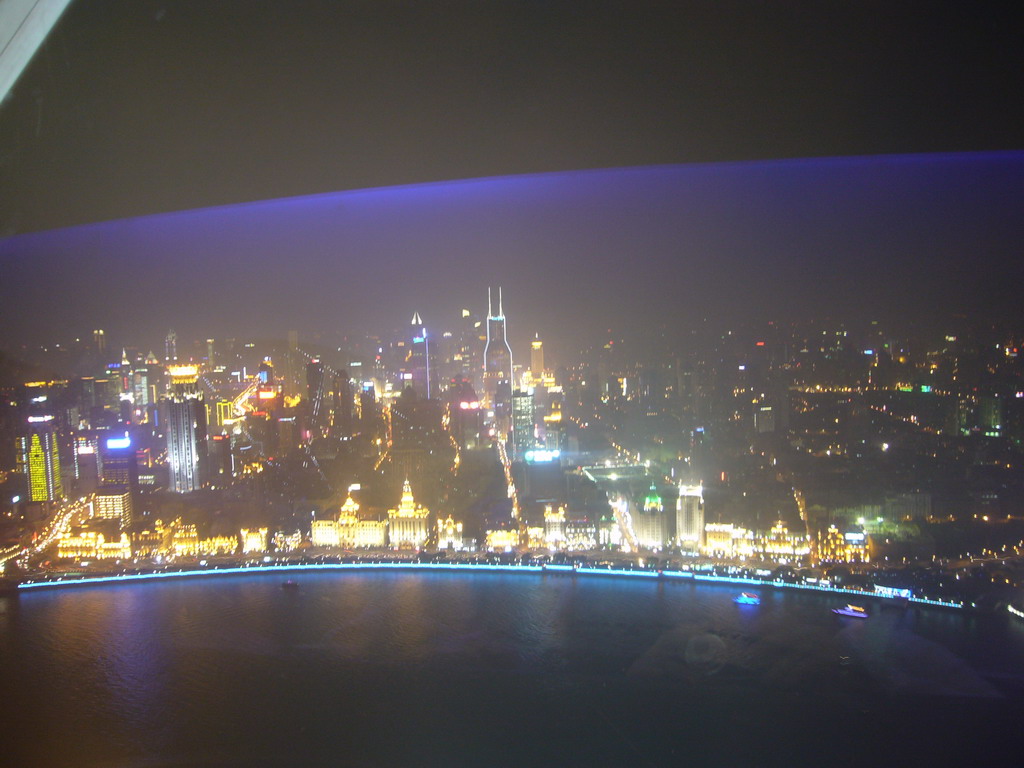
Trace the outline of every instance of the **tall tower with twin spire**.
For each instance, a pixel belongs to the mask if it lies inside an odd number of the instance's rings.
[[[486,328],[486,345],[484,351],[484,394],[486,406],[494,411],[494,423],[497,436],[504,438],[508,434],[511,424],[513,370],[511,350],[507,340],[506,321],[503,311],[501,287],[497,291],[497,311],[495,312],[492,290],[488,288],[488,312]]]

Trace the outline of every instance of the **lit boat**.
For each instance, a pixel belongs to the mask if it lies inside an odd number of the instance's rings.
[[[839,615],[861,619],[868,618],[869,615],[863,607],[847,604],[844,608],[834,608],[833,612]]]
[[[281,589],[297,589],[300,585],[295,581],[289,579],[281,584]]]
[[[760,605],[760,598],[758,594],[744,592],[733,599],[736,604],[753,605]]]

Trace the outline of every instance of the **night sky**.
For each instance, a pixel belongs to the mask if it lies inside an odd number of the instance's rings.
[[[637,319],[679,324],[710,314],[727,319],[827,312],[879,316],[973,310],[1012,315],[1021,276],[1022,155],[1004,151],[1024,149],[1024,48],[1005,4],[913,2],[703,3],[587,2],[156,2],[152,0],[78,0],[69,9],[0,110],[0,236],[0,319],[7,336],[41,341],[94,326],[160,336],[169,325],[199,335],[393,325],[414,310],[443,321],[482,295],[488,282],[506,285],[512,338],[539,330],[564,339],[602,325],[638,327]],[[226,204],[230,207],[24,235],[54,228]]]
[[[596,330],[685,325],[709,316],[717,322],[817,317],[878,319],[943,318],[957,311],[1016,317],[1024,265],[1018,257],[1024,238],[1024,152],[803,160],[615,169],[519,176],[342,192],[150,216],[19,236],[0,241],[0,257],[10,278],[0,288],[8,330],[43,340],[73,328],[102,327],[122,338],[126,331],[159,339],[169,326],[186,335],[283,335],[288,330],[390,330],[419,311],[430,326],[449,326],[461,307],[484,310],[487,284],[504,285],[510,336],[523,345],[536,330],[565,345],[574,337],[592,341]]]

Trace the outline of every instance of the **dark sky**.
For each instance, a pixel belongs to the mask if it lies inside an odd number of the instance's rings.
[[[1016,306],[1024,192],[1021,154],[993,154],[1024,147],[1024,45],[1006,4],[921,2],[502,2],[386,2],[76,0],[0,109],[0,238],[0,346],[11,338],[44,340],[95,326],[155,335],[171,325],[198,335],[390,324],[416,310],[437,319],[482,296],[487,282],[507,285],[511,332],[560,334],[568,345],[577,330],[651,319],[673,323],[711,313],[723,318],[831,312],[909,315],[958,309],[1011,314]],[[116,222],[38,236],[24,233],[150,214],[409,183],[425,185]],[[428,182],[541,172],[570,172],[437,186]],[[872,159],[754,162],[837,156],[877,156]],[[571,173],[581,169],[652,166],[646,170]]]
[[[0,235],[162,211],[373,186],[544,171],[704,161],[1024,148],[1024,45],[1008,2],[771,2],[716,0],[705,2],[558,2],[554,0],[431,2],[259,0],[76,0],[0,110]]]
[[[112,221],[0,239],[0,262],[6,266],[0,296],[9,335],[52,341],[64,332],[102,327],[116,340],[155,344],[171,326],[184,337],[284,335],[287,330],[391,330],[418,312],[435,331],[451,326],[461,307],[484,311],[487,283],[504,285],[510,337],[518,355],[536,330],[564,351],[593,339],[608,326],[618,333],[665,327],[676,330],[707,317],[721,322],[818,317],[873,319],[945,318],[957,311],[1019,319],[1024,233],[1024,151],[700,164],[526,175],[323,194]]]

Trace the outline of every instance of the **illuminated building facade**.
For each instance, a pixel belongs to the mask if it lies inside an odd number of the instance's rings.
[[[79,560],[119,560],[132,558],[131,544],[127,534],[123,533],[116,537],[107,538],[102,532],[91,530],[83,530],[63,536],[58,540],[58,557]]]
[[[386,546],[387,540],[388,523],[384,521],[368,520],[361,520],[356,524],[355,535],[355,546],[361,548],[382,548]]]
[[[403,492],[399,506],[388,511],[388,517],[390,546],[395,549],[408,548],[419,549],[425,546],[429,532],[428,525],[429,510],[415,502],[409,481],[405,480],[403,487]]]
[[[551,504],[545,505],[544,520],[544,532],[545,546],[552,550],[559,550],[565,548],[566,544],[565,521],[566,523],[565,508],[561,506],[555,510]]]
[[[104,485],[110,485],[133,489],[138,486],[138,470],[136,453],[130,438],[126,435],[107,438],[101,442],[100,454],[102,469],[102,481]]]
[[[26,476],[30,501],[37,502],[57,501],[63,497],[63,492],[57,436],[51,426],[52,416],[29,417],[30,433],[18,438],[18,465]]]
[[[283,531],[276,531],[271,540],[276,552],[290,552],[299,549],[303,542],[303,537],[300,531],[296,530],[290,533],[286,533]]]
[[[658,551],[663,549],[668,538],[667,519],[662,499],[653,483],[641,509],[633,516],[633,524],[637,542],[640,548]]]
[[[824,535],[820,537],[817,549],[817,560],[822,563],[868,563],[869,559],[867,536],[862,530],[841,531],[834,525],[830,525]]]
[[[587,520],[570,520],[565,522],[565,548],[570,551],[587,551],[596,549],[599,543],[598,526],[594,523]]]
[[[311,543],[316,547],[335,547],[339,546],[339,538],[338,521],[334,520],[316,520],[311,523]]]
[[[533,391],[515,391],[512,397],[513,447],[513,455],[517,458],[522,458],[526,451],[534,449],[536,445],[535,432],[534,400]]]
[[[242,552],[245,554],[265,552],[267,548],[268,532],[268,528],[263,527],[256,529],[241,529],[240,534],[242,545]]]
[[[488,551],[497,552],[511,552],[519,545],[519,534],[518,530],[507,528],[499,529],[487,530],[485,536],[485,546]]]
[[[100,488],[95,495],[93,507],[95,517],[103,519],[110,519],[117,520],[121,528],[126,528],[130,527],[133,517],[132,495],[128,487],[111,485]]]
[[[198,546],[200,555],[228,555],[233,554],[237,551],[238,545],[238,538],[235,536],[228,536],[221,535],[217,536],[210,536],[200,540]]]
[[[484,397],[486,406],[493,410],[496,434],[501,438],[508,434],[511,417],[513,369],[512,354],[507,339],[506,320],[503,313],[501,287],[498,291],[497,311],[495,314],[490,289],[488,291],[488,314],[486,326],[486,342],[484,350]]]
[[[170,553],[177,557],[196,557],[199,553],[199,538],[196,525],[182,523],[179,517],[172,524],[172,531],[170,545]]]
[[[539,333],[531,342],[531,351],[530,366],[532,378],[536,382],[541,380],[545,371],[544,364],[544,356],[543,343],[539,338]]]
[[[795,563],[809,558],[811,552],[810,539],[807,535],[791,533],[782,521],[778,521],[768,533],[758,535],[753,537],[752,546],[753,556],[763,559],[784,564]]]
[[[450,515],[445,519],[437,521],[437,548],[458,551],[464,549],[463,530],[463,523],[457,522]]]
[[[676,510],[676,530],[677,544],[683,551],[692,552],[698,552],[703,542],[705,526],[705,518],[703,494],[703,489],[701,485],[688,485],[680,484]]]
[[[401,386],[411,386],[421,397],[429,399],[437,395],[436,365],[432,359],[432,350],[428,332],[417,311],[413,316],[410,327],[411,333],[410,341],[406,348],[406,355],[401,367],[403,372]]]
[[[170,491],[180,493],[187,493],[197,490],[203,485],[207,454],[206,436],[207,426],[203,395],[197,384],[199,369],[195,366],[169,366],[168,371],[171,386],[168,402],[167,435],[167,447],[170,470]]]
[[[705,539],[702,553],[708,556],[726,559],[751,557],[753,551],[752,538],[750,532],[744,528],[735,526],[731,523],[710,523],[705,525]]]

